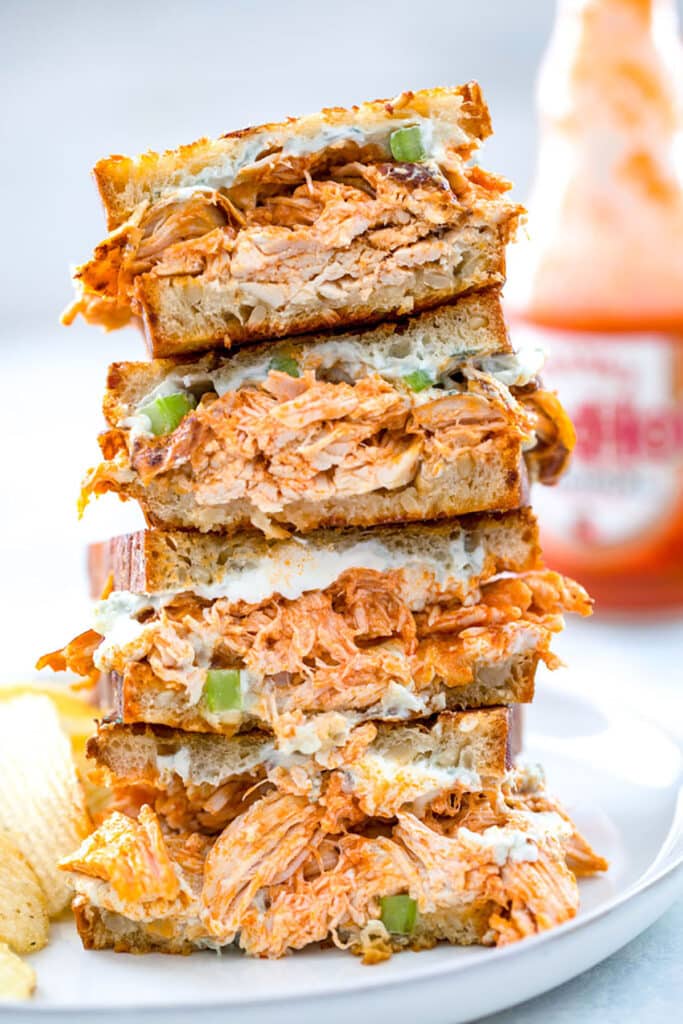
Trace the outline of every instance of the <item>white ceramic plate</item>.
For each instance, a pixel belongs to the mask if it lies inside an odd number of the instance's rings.
[[[62,1018],[75,1024],[127,1011],[173,1024],[191,1010],[193,1019],[260,1024],[277,1019],[278,1024],[349,1024],[349,1020],[391,1020],[392,1024],[429,1020],[431,1024],[455,1024],[507,1007],[558,985],[605,958],[647,927],[668,908],[683,886],[683,800],[681,796],[682,757],[678,745],[658,727],[623,707],[620,693],[595,680],[595,699],[575,695],[569,673],[565,685],[544,681],[537,699],[528,713],[527,754],[545,764],[551,789],[560,795],[594,846],[612,862],[608,875],[581,883],[582,909],[578,918],[561,928],[501,950],[441,947],[418,954],[405,953],[373,968],[363,967],[355,957],[332,950],[305,952],[274,962],[250,960],[230,951],[219,958],[209,952],[186,958],[155,956],[139,957],[83,951],[70,921],[56,926],[49,947],[32,957],[40,985],[34,1001],[19,1008],[20,1021]]]

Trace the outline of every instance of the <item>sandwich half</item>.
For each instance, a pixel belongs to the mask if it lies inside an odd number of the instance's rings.
[[[311,752],[343,745],[359,723],[372,719],[411,719],[449,709],[531,701],[537,661],[556,664],[549,647],[552,634],[561,628],[563,611],[590,614],[591,604],[582,587],[542,567],[534,515],[525,510],[430,524],[314,532],[305,538],[269,542],[258,533],[237,536],[146,531],[115,540],[112,546],[112,593],[95,607],[93,628],[38,663],[96,678],[99,672],[116,674],[116,719],[228,734],[257,726],[273,733],[282,752]]]
[[[64,317],[68,323],[78,314],[110,329],[139,316],[152,356],[169,356],[350,324],[376,321],[434,306],[472,289],[503,282],[505,269],[504,247],[523,211],[505,198],[508,182],[473,165],[470,156],[491,131],[488,111],[476,82],[455,88],[406,92],[396,97],[241,131],[160,154],[149,152],[135,159],[115,155],[96,164],[95,173],[111,234],[96,248],[93,258],[74,272],[79,297]]]
[[[218,834],[251,804],[274,791],[296,794],[325,805],[332,815],[342,800],[348,818],[391,818],[403,808],[419,811],[421,816],[429,809],[467,793],[478,793],[497,788],[511,765],[509,745],[510,711],[506,708],[495,708],[443,713],[415,724],[367,722],[337,748],[309,753],[284,753],[276,747],[272,735],[256,730],[229,738],[219,734],[191,733],[159,726],[102,724],[87,746],[87,755],[95,761],[97,781],[112,790],[117,809],[135,817],[144,803],[149,804],[169,828]]]
[[[438,518],[485,510],[517,508],[526,502],[528,477],[553,484],[564,470],[574,441],[574,430],[555,395],[540,388],[537,376],[543,358],[537,353],[514,354],[506,334],[499,294],[494,288],[403,321],[336,336],[322,335],[252,347],[227,358],[212,354],[195,361],[159,360],[149,363],[116,363],[110,369],[103,409],[109,428],[99,439],[106,460],[88,474],[81,493],[83,506],[91,495],[111,491],[139,502],[150,526],[230,532],[253,524],[276,536],[284,527],[304,532],[323,526],[362,525]]]
[[[111,592],[113,584],[114,551],[118,545],[106,541],[92,542],[87,549],[87,568],[90,597],[94,600],[102,599]],[[512,704],[508,709],[508,746],[510,757],[513,761],[521,755],[524,748],[524,705]],[[99,675],[95,692],[96,705],[106,714],[111,715],[117,702],[115,684],[110,673],[103,672]]]
[[[61,861],[75,889],[74,912],[86,948],[113,948],[118,951],[184,953],[233,945],[253,956],[276,957],[316,942],[332,942],[375,963],[399,949],[424,949],[440,941],[504,945],[555,926],[573,917],[578,907],[577,874],[589,874],[606,868],[559,805],[546,795],[539,771],[514,771],[483,783],[490,768],[498,775],[502,735],[481,720],[506,714],[498,710],[449,716],[445,745],[433,735],[440,725],[396,728],[396,748],[383,739],[383,770],[373,766],[380,786],[388,779],[393,799],[364,809],[357,785],[359,760],[342,777],[331,771],[314,797],[273,787],[251,794],[249,803],[216,835],[193,829],[191,818],[176,830],[146,802],[126,814],[115,810],[75,853]],[[116,754],[120,768],[137,757],[134,773],[150,773],[156,783],[181,763],[187,779],[201,762],[201,737],[183,758],[182,738],[169,756],[161,752],[164,742],[148,732],[140,734],[146,750]],[[459,768],[434,768],[439,756],[448,762],[464,744],[470,752],[470,773],[481,771],[482,785],[470,777],[454,782]],[[228,764],[208,754],[202,769],[219,778]],[[393,782],[402,774],[411,780],[402,796]]]

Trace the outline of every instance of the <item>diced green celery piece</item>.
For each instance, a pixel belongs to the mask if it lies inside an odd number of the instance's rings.
[[[283,354],[278,354],[273,357],[269,364],[269,370],[274,370],[285,373],[292,377],[297,378],[301,376],[299,367],[295,359],[291,356]]]
[[[152,433],[158,436],[167,434],[175,430],[185,416],[196,404],[194,397],[183,392],[179,392],[166,396],[160,397],[140,409],[139,413],[147,416],[150,421]]]
[[[217,712],[229,710],[240,710],[242,706],[240,683],[240,674],[239,670],[209,669],[207,673],[203,691],[204,700],[210,712]]]
[[[423,161],[427,155],[423,142],[421,128],[417,125],[399,128],[390,134],[390,148],[394,159],[400,162],[409,162],[413,163]]]
[[[432,386],[434,382],[428,373],[424,370],[418,369],[407,375],[403,379],[405,384],[414,392],[420,392]]]
[[[389,933],[409,935],[413,932],[417,918],[417,902],[405,893],[381,897],[381,920]]]

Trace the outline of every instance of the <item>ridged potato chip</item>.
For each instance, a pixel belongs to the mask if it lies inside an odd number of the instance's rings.
[[[26,858],[13,841],[9,833],[0,832],[0,942],[5,942],[17,953],[32,953],[44,947],[47,941],[49,928],[46,897],[36,875]]]
[[[74,753],[80,754],[84,749],[86,740],[92,735],[95,729],[95,720],[102,716],[102,712],[91,702],[83,699],[66,686],[54,684],[23,683],[5,684],[0,685],[0,702],[23,696],[47,696],[56,708],[62,728],[71,740]]]
[[[34,992],[36,983],[35,972],[29,965],[22,960],[4,943],[0,943],[0,1001],[22,1000],[30,997]]]
[[[60,726],[56,710],[50,700],[43,696],[22,696],[0,703],[0,828],[12,832],[12,839],[26,857],[37,876],[46,895],[48,914],[53,917],[66,906],[71,896],[66,877],[57,867],[57,861],[78,847],[91,828],[84,804],[83,794],[73,762],[69,741]]]
[[[85,755],[87,740],[94,734],[96,720],[103,717],[104,712],[90,701],[83,698],[62,684],[28,683],[0,683],[0,715],[2,708],[2,702],[21,696],[31,696],[40,695],[48,697],[56,708],[61,726],[70,740],[77,772],[83,788],[87,810],[91,817],[100,816],[110,799],[110,793],[91,781],[92,764]]]

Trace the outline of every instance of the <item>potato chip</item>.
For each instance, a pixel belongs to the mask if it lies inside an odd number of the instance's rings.
[[[95,720],[102,718],[104,713],[98,706],[73,693],[71,689],[59,684],[21,683],[0,684],[0,709],[3,701],[24,695],[43,695],[49,697],[57,711],[62,728],[70,739],[77,773],[83,787],[86,807],[91,818],[100,817],[111,796],[110,791],[92,783],[89,776],[92,771],[92,763],[86,758],[86,744],[95,731]]]
[[[40,883],[26,858],[13,841],[9,833],[0,832],[0,942],[5,942],[17,953],[32,953],[42,948],[47,942],[49,926],[46,898]]]
[[[13,952],[9,948],[5,943],[0,943],[0,1001],[22,1000],[30,997],[34,993],[36,982],[35,973],[33,969]]]
[[[75,694],[67,686],[54,684],[21,683],[11,684],[0,684],[0,701],[7,700],[26,695],[43,695],[49,697],[57,710],[62,728],[72,742],[72,747],[76,753],[82,752],[86,741],[94,732],[96,719],[102,717],[102,712],[97,706]]]
[[[70,899],[70,890],[65,876],[57,867],[57,861],[78,847],[90,830],[90,824],[84,805],[83,794],[73,762],[69,742],[61,727],[53,704],[45,696],[22,696],[0,703],[0,828],[12,832],[12,840],[24,854],[39,879],[47,898],[48,913],[53,916],[63,909]]]
[[[16,683],[14,684],[0,684],[0,709],[3,701],[19,696],[32,695],[43,695],[49,697],[57,710],[62,728],[70,739],[77,773],[83,787],[86,807],[91,818],[100,818],[111,798],[111,791],[93,783],[89,776],[92,771],[92,763],[86,756],[86,744],[95,732],[95,722],[104,716],[104,711],[90,701],[75,694],[70,688],[58,684]]]

